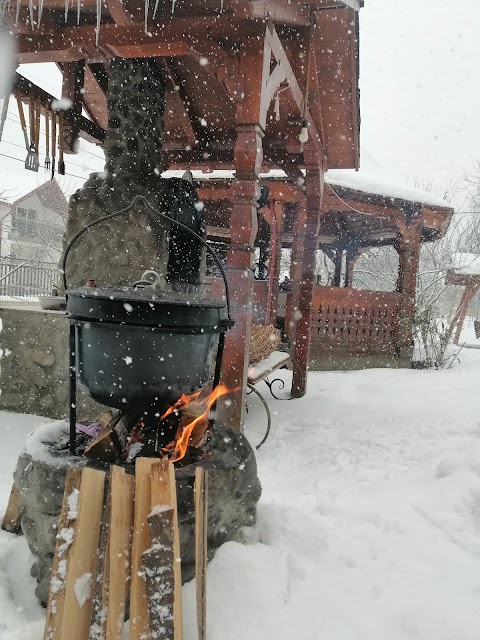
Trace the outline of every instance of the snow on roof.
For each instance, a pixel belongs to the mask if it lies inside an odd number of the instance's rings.
[[[337,186],[389,198],[394,198],[414,202],[418,202],[427,206],[438,207],[453,209],[453,205],[440,197],[417,188],[406,185],[391,179],[380,172],[371,171],[335,170],[328,170],[325,175],[325,182],[333,187]],[[191,171],[195,180],[233,179],[234,171],[218,170],[207,173],[199,171]],[[260,175],[262,179],[272,179],[285,178],[286,174],[278,169]],[[165,172],[162,177],[181,177],[185,172],[183,170]]]
[[[386,197],[394,198],[416,202],[429,206],[453,209],[453,205],[440,197],[417,188],[400,183],[379,172],[364,171],[360,170],[356,172],[352,170],[329,170],[326,174],[325,179],[327,183],[333,186],[338,186],[354,190]]]
[[[456,253],[453,258],[452,264],[450,266],[457,274],[470,275],[480,275],[480,256],[476,254],[470,253]]]

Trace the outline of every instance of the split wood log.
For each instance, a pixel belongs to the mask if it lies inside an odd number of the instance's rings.
[[[173,556],[174,560],[173,565],[173,619],[174,631],[173,640],[182,640],[183,636],[182,605],[182,587],[180,542],[176,490],[175,471],[173,463],[166,460],[162,460],[152,466],[151,487],[151,502],[152,512],[155,513],[164,506],[169,507],[173,509]]]
[[[207,557],[207,535],[208,525],[207,521],[208,511],[208,473],[203,467],[198,466],[195,471],[195,562],[196,584],[197,618],[198,640],[206,640],[206,579]]]
[[[81,469],[69,469],[67,473],[61,513],[59,520],[56,547],[53,562],[44,636],[44,640],[61,640],[65,594],[65,583],[66,573],[72,549],[71,542],[72,524],[76,518],[76,511],[75,506],[78,500],[81,478]]]
[[[11,491],[6,511],[3,520],[1,529],[17,535],[21,533],[21,520],[23,511],[21,505],[21,498],[19,489],[13,484]]]
[[[175,510],[167,506],[154,509],[148,518],[151,538],[151,546],[142,556],[146,580],[149,612],[150,632],[153,640],[175,640],[174,615],[174,596],[175,592],[174,569],[175,562],[174,545],[174,522]]]
[[[151,640],[151,635],[149,629],[149,620],[148,601],[145,574],[142,563],[142,554],[150,548],[150,534],[147,519],[151,511],[151,486],[152,466],[159,461],[153,458],[137,458],[135,470],[135,499],[132,550],[130,605],[130,640]]]
[[[91,441],[85,449],[84,455],[89,458],[100,460],[107,462],[113,462],[117,461],[123,450],[123,438],[119,439],[116,433],[116,427],[119,423],[122,416],[121,412],[112,413],[111,411],[107,411],[98,421],[102,428],[99,435]]]
[[[93,604],[92,594],[95,582],[96,564],[96,554],[98,546],[104,496],[105,472],[85,467],[82,472],[78,505],[78,516],[74,525],[72,549],[67,568],[61,640],[88,640]]]
[[[109,474],[108,489],[97,557],[97,573],[93,606],[93,612],[89,640],[119,640],[122,636],[127,596],[130,582],[130,555],[133,521],[134,489],[134,477],[126,473],[124,468],[117,466],[111,466]]]

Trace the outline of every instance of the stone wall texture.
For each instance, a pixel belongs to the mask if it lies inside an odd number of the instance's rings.
[[[64,312],[45,311],[38,307],[12,306],[6,305],[0,307],[0,319],[2,323],[0,334],[0,347],[2,354],[0,361],[0,409],[55,418],[59,418],[68,415],[68,323]],[[97,419],[106,409],[91,400],[77,386],[78,419]]]

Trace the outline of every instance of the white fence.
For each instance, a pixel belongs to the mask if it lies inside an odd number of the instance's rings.
[[[59,273],[57,265],[53,263],[30,263],[24,260],[12,258],[0,258],[0,299],[32,299],[42,295],[47,295],[51,293],[52,289],[59,281]]]

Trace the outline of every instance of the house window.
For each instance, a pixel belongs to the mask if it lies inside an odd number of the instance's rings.
[[[36,210],[17,207],[12,216],[12,233],[19,237],[33,238],[36,234],[37,215]]]

